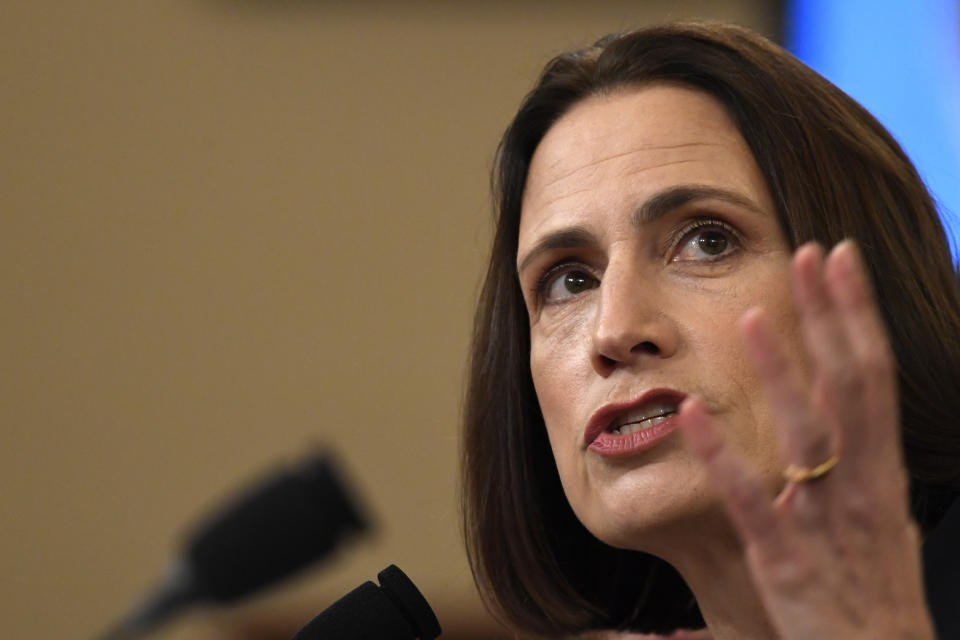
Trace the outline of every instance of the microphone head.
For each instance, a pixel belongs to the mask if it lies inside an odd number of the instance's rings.
[[[186,540],[185,562],[200,598],[223,603],[235,600],[285,577],[327,555],[346,537],[368,528],[367,518],[349,494],[330,455],[320,455],[296,468],[288,470],[241,493],[211,518],[201,523]]]
[[[409,578],[396,565],[391,565],[378,574],[379,587],[371,581],[367,581],[340,599],[312,620],[294,636],[292,640],[319,640],[323,639],[352,640],[433,640],[441,634],[439,622],[427,601]]]
[[[390,565],[377,575],[382,588],[408,617],[417,633],[416,637],[423,639],[431,639],[440,635],[441,629],[438,621],[432,609],[427,601],[411,580],[395,565]]]

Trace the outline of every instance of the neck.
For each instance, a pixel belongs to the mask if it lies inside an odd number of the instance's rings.
[[[769,640],[778,636],[771,625],[751,577],[744,548],[736,534],[724,518],[717,518],[716,526],[705,528],[700,522],[696,528],[684,527],[682,532],[673,532],[664,548],[650,551],[673,565],[685,580],[695,596],[713,640]],[[691,535],[691,531],[697,531],[697,535]]]

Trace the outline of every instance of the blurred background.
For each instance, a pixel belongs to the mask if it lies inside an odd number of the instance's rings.
[[[377,526],[373,533],[343,547],[338,555],[239,606],[193,612],[156,634],[156,639],[285,639],[327,605],[392,562],[404,568],[434,607],[449,639],[508,637],[486,614],[475,592],[462,547],[457,508],[458,420],[471,318],[489,241],[488,176],[497,139],[546,60],[562,50],[583,46],[608,33],[668,19],[717,19],[746,25],[781,42],[799,43],[797,7],[765,0],[537,2],[214,0],[54,3],[7,0],[0,5],[0,483],[0,615],[8,638],[92,638],[138,599],[168,566],[188,525],[252,478],[325,447],[334,451]],[[956,164],[937,169],[956,179]]]

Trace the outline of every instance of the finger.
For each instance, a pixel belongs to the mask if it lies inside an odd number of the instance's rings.
[[[765,390],[778,425],[777,434],[786,458],[791,463],[805,467],[814,467],[830,457],[836,449],[832,429],[815,413],[809,399],[809,392],[796,363],[786,353],[770,328],[763,311],[759,309],[750,309],[741,319],[741,332],[754,365],[763,382]]]
[[[745,544],[753,546],[765,558],[783,557],[784,543],[781,527],[770,494],[740,454],[727,444],[716,423],[706,410],[701,400],[689,396],[680,406],[678,418],[681,422],[681,431],[689,448],[703,463],[710,478],[719,492],[733,523],[739,531]]]
[[[848,242],[838,244],[823,264],[821,251],[798,252],[795,262],[795,288],[807,345],[814,371],[813,396],[816,408],[826,422],[837,432],[837,449],[849,454],[845,468],[854,475],[873,474],[878,466],[888,464],[889,456],[878,457],[878,449],[889,448],[890,432],[895,430],[896,418],[896,395],[882,356],[877,356],[877,340],[883,336],[882,326],[875,314],[867,278],[858,268],[855,247]],[[884,353],[886,342],[881,340],[878,353]],[[879,430],[874,426],[878,421],[888,426]]]
[[[824,280],[824,257],[823,250],[818,244],[810,243],[797,250],[793,262],[793,279],[795,300],[801,319],[801,327],[809,353],[815,366],[821,368],[837,367],[850,352],[850,348],[845,331],[845,327]]]
[[[897,442],[898,408],[896,390],[895,365],[884,325],[879,313],[863,263],[856,245],[850,241],[843,241],[832,251],[825,268],[826,284],[839,312],[849,340],[861,383],[857,390],[864,396],[861,407],[864,411],[859,420],[844,421],[845,439],[864,444],[864,449],[872,454],[876,451],[869,445],[888,446]]]
[[[801,326],[814,374],[815,399],[826,418],[835,417],[841,420],[855,420],[862,415],[862,379],[843,314],[836,304],[826,282],[823,252],[818,245],[810,244],[800,248],[795,255],[793,272],[795,297],[801,318]]]

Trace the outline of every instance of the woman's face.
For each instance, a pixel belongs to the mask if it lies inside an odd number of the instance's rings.
[[[763,305],[799,359],[802,353],[789,290],[791,252],[777,222],[772,201],[750,150],[722,106],[705,93],[670,85],[656,85],[585,99],[552,126],[533,155],[523,200],[519,237],[518,270],[530,319],[531,372],[565,494],[580,520],[599,538],[615,546],[653,551],[661,540],[722,513],[700,465],[685,450],[671,414],[686,395],[699,394],[724,430],[776,489],[782,468],[770,410],[739,338],[738,320],[747,309]]]

